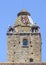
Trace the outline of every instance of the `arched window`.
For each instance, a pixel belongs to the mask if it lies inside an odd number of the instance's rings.
[[[23,39],[23,45],[26,46],[28,45],[28,40],[27,39]]]

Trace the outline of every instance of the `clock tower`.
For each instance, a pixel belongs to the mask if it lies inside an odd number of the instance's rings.
[[[31,17],[30,13],[25,10],[23,10],[17,14],[17,18],[15,22],[13,27],[9,26],[7,34],[7,41],[8,39],[7,43],[8,47],[6,48],[8,49],[7,52],[7,58],[9,62],[21,63],[34,62],[40,62],[41,60],[41,35],[39,31],[39,26],[36,24],[34,22]]]

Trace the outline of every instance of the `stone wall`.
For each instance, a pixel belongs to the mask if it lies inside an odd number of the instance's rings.
[[[30,32],[29,35],[25,34],[26,35],[19,35],[21,34],[16,35],[12,35],[10,36],[9,34],[8,39],[8,46],[7,44],[8,48],[8,52],[7,50],[8,54],[7,52],[8,61],[12,62],[15,61],[13,62],[18,62],[22,63],[25,62],[23,63],[28,62],[30,62],[30,58],[34,59],[33,60],[33,62],[40,62],[41,60],[41,41],[40,34],[38,33],[33,34],[35,33],[31,34]],[[28,44],[26,48],[23,47],[23,39],[27,39],[28,40]]]
[[[18,63],[12,62],[14,63],[10,62],[8,62],[4,63],[6,62],[2,63],[4,62],[0,63],[0,65],[46,65],[46,61],[45,63],[38,62],[40,63]]]

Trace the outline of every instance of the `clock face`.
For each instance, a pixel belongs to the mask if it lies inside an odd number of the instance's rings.
[[[21,16],[21,21],[24,23],[28,24],[29,18],[28,20],[28,16]]]

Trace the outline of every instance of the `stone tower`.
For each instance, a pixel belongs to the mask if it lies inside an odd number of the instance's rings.
[[[8,48],[7,53],[7,57],[9,62],[22,63],[35,62],[40,62],[41,60],[41,36],[39,30],[39,26],[33,22],[32,18],[31,17],[30,13],[25,10],[23,10],[17,14],[17,18],[15,22],[13,27],[9,26],[7,34],[7,44]]]

